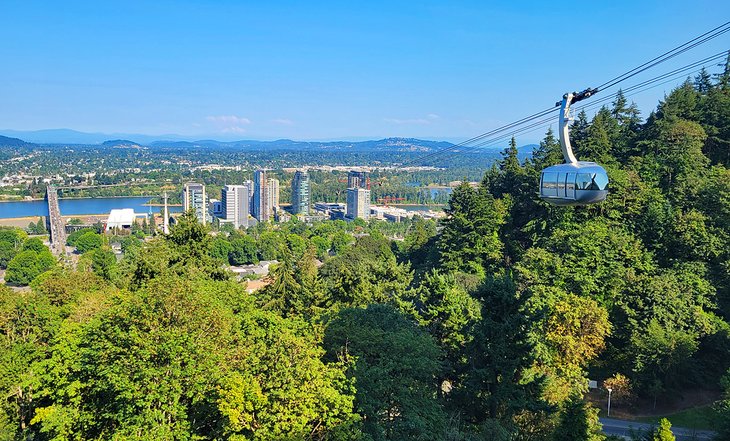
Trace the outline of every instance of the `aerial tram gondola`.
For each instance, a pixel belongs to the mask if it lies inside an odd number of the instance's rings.
[[[561,105],[559,120],[559,139],[565,163],[548,167],[542,170],[540,181],[540,198],[553,205],[564,206],[587,205],[604,201],[608,193],[608,176],[604,168],[595,162],[579,161],[574,157],[569,137],[569,124],[572,119],[570,115],[570,105],[589,97],[598,91],[589,88],[579,93],[566,93],[563,97]]]

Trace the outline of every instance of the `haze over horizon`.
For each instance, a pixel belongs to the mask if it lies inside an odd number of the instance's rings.
[[[210,138],[225,141],[246,139],[355,140],[401,137],[460,141],[550,106],[567,90],[580,90],[617,75],[719,24],[730,9],[725,2],[705,1],[688,8],[685,2],[613,2],[609,5],[531,4],[485,6],[477,1],[454,4],[430,2],[416,6],[375,1],[362,5],[323,2],[302,4],[291,2],[261,5],[221,2],[214,7],[197,1],[113,4],[81,2],[35,5],[10,0],[0,8],[9,19],[0,30],[2,40],[14,42],[0,47],[0,57],[11,62],[0,74],[0,81],[6,85],[0,116],[2,132],[65,128],[89,133],[136,134],[153,137],[175,136],[189,140]],[[726,49],[720,39],[703,45],[638,78],[637,82]],[[631,98],[646,116],[680,79]],[[520,145],[541,139],[544,129],[519,136]]]

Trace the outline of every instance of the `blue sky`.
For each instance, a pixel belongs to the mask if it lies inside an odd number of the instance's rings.
[[[455,140],[471,137],[550,106],[566,91],[596,85],[637,65],[730,19],[730,1],[563,2],[405,1],[316,2],[288,1],[27,1],[3,0],[0,4],[0,56],[3,61],[0,71],[0,129],[30,130],[62,128],[105,133],[179,134],[196,138],[237,139],[354,139],[399,136]],[[730,33],[626,83],[630,85],[730,47]],[[666,85],[633,97],[646,115],[671,85]],[[543,134],[539,132],[521,136],[521,143],[532,142]]]

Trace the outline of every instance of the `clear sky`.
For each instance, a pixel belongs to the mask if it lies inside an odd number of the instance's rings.
[[[607,1],[549,2],[527,1],[312,1],[55,1],[1,0],[0,5],[0,129],[31,130],[59,128],[108,133],[177,134],[202,138],[231,139],[352,139],[397,136],[455,140],[471,137],[550,106],[567,90],[579,90],[603,82],[730,19],[729,1]],[[730,47],[730,32],[637,79],[628,80],[627,86]],[[671,86],[666,85],[634,97],[645,115]],[[532,133],[521,138],[523,144],[541,137],[541,133]]]

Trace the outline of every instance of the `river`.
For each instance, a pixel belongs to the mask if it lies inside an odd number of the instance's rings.
[[[144,205],[151,201],[159,204],[159,198],[143,197],[123,197],[99,198],[59,199],[60,213],[65,216],[95,214],[107,214],[113,209],[133,208],[136,213],[148,213],[151,207]],[[43,200],[29,201],[0,202],[0,219],[43,216],[48,216],[47,202]],[[178,212],[183,209],[179,206],[170,206],[169,212]],[[153,206],[151,211],[159,212],[163,207]]]

